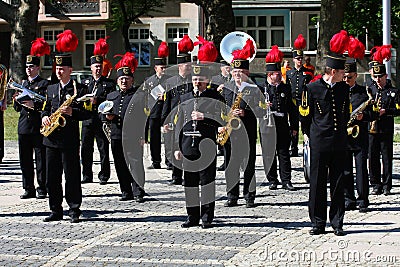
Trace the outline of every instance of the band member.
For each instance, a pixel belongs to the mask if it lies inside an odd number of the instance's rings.
[[[298,117],[296,107],[292,101],[292,95],[290,86],[282,82],[280,61],[284,54],[278,49],[278,46],[274,45],[266,57],[266,66],[267,78],[266,83],[262,89],[262,92],[269,101],[268,105],[270,105],[271,114],[274,118],[276,129],[277,142],[276,143],[276,150],[272,166],[267,174],[267,178],[270,183],[269,188],[272,190],[276,190],[278,185],[277,158],[279,159],[279,171],[282,184],[282,188],[291,191],[296,191],[295,187],[291,184],[291,164],[289,152],[290,140],[290,136],[297,135],[296,129],[298,129]],[[263,155],[268,151],[263,151]]]
[[[399,91],[387,82],[387,75],[385,66],[382,60],[389,60],[391,56],[390,51],[391,46],[383,45],[372,55],[374,62],[372,65],[372,78],[373,82],[370,87],[374,101],[373,111],[373,120],[370,124],[369,133],[369,160],[370,182],[373,190],[371,194],[377,195],[381,194],[390,195],[392,187],[393,150],[394,116],[400,115],[399,96]],[[380,161],[380,156],[382,156],[382,167]],[[381,169],[383,169],[383,173],[381,175]]]
[[[194,46],[192,41],[186,34],[178,44],[178,49],[180,53],[177,57],[178,67],[178,74],[170,78],[166,82],[166,89],[164,103],[161,118],[163,125],[163,129],[165,133],[164,137],[167,157],[168,159],[173,160],[173,144],[175,135],[173,131],[175,123],[175,116],[171,113],[180,101],[180,96],[193,90],[193,87],[191,81],[191,56],[188,52],[192,51]],[[182,169],[178,167],[182,162],[174,162],[172,169],[172,178],[168,185],[182,185]]]
[[[46,149],[43,143],[43,135],[40,134],[41,118],[41,114],[44,104],[44,100],[33,99],[29,98],[18,100],[18,97],[24,95],[17,92],[13,95],[14,103],[14,109],[20,113],[18,124],[18,134],[19,156],[22,175],[23,188],[25,191],[20,197],[21,199],[34,198],[42,199],[46,197],[47,193],[46,184]],[[41,95],[45,98],[49,81],[39,76],[40,68],[40,57],[46,54],[50,54],[50,50],[49,45],[45,42],[43,38],[38,38],[32,43],[31,54],[26,57],[26,68],[27,80],[22,81],[22,87],[26,88],[36,93]],[[34,173],[34,165],[33,154],[35,154],[36,170],[36,177],[38,186],[35,192]]]
[[[294,65],[293,69],[287,71],[286,76],[286,84],[289,84],[291,88],[291,93],[295,104],[297,108],[301,105],[302,93],[305,87],[310,81],[312,78],[309,73],[309,70],[303,66],[303,50],[306,46],[306,41],[300,33],[294,43],[294,48],[295,48],[292,52]],[[291,133],[291,141],[290,156],[294,157],[298,157],[298,143],[299,117],[297,112],[297,122],[290,126],[294,127]]]
[[[164,99],[163,95],[166,87],[166,80],[172,76],[165,74],[167,63],[167,58],[169,54],[169,50],[166,42],[162,42],[158,49],[158,57],[154,58],[155,66],[154,65],[155,74],[147,78],[144,82],[144,88],[148,94],[147,97],[147,104],[148,108],[151,109],[149,116],[148,122],[148,126],[150,130],[150,148],[152,163],[153,164],[147,168],[151,169],[161,169],[161,129],[160,131],[162,125],[161,120],[161,115],[163,107]]]
[[[311,64],[311,57],[307,55],[305,55],[304,58],[304,62],[303,66],[309,71],[306,72],[309,72],[311,77],[313,78],[315,74],[315,66]]]
[[[85,106],[91,113],[91,118],[82,122],[82,130],[81,134],[82,142],[81,152],[82,162],[82,172],[83,176],[82,183],[89,183],[93,182],[93,174],[92,167],[93,163],[94,141],[95,138],[100,157],[100,171],[98,175],[99,181],[101,185],[106,184],[110,177],[109,143],[103,129],[103,123],[97,109],[100,104],[106,100],[106,95],[115,90],[115,84],[113,80],[109,79],[102,75],[103,67],[103,55],[108,52],[108,45],[103,37],[101,38],[95,43],[94,54],[90,59],[90,65],[92,76],[82,81],[83,84],[87,86],[91,98],[85,102]]]
[[[345,185],[344,189],[345,195],[345,210],[352,210],[356,209],[358,201],[360,212],[367,212],[369,203],[368,194],[369,196],[369,186],[367,165],[368,153],[368,121],[371,109],[368,102],[369,98],[366,88],[357,84],[356,80],[358,75],[356,61],[350,60],[345,63],[345,71],[344,80],[350,87],[349,94],[350,100],[350,104],[352,111],[352,116],[350,119],[353,123],[348,124],[349,128],[357,132],[351,132],[348,136],[348,148],[346,157],[345,174]],[[356,186],[358,195],[357,200],[354,193],[353,162],[353,156],[354,156],[356,171]],[[354,110],[360,107],[363,109],[358,111]]]
[[[120,199],[121,201],[134,200],[139,203],[144,202],[144,189],[137,183],[144,180],[144,170],[142,158],[136,162],[136,166],[132,166],[137,177],[134,178],[125,160],[123,148],[122,132],[123,128],[123,124],[129,104],[131,100],[138,90],[138,88],[134,87],[134,76],[133,74],[138,64],[133,52],[126,52],[122,59],[117,63],[115,67],[117,70],[117,83],[120,90],[112,92],[106,96],[108,100],[113,102],[113,114],[107,114],[106,119],[111,122],[111,147],[114,159],[115,168],[119,182],[122,195]],[[134,139],[131,141],[140,146],[136,152],[141,153],[144,142],[143,135],[141,140]]]
[[[222,93],[226,103],[231,109],[231,114],[239,120],[242,127],[236,131],[231,131],[230,140],[225,145],[225,157],[226,167],[225,174],[227,186],[227,195],[228,199],[224,206],[231,207],[238,206],[240,173],[240,166],[245,159],[247,164],[245,165],[243,191],[243,194],[246,201],[246,207],[251,208],[255,207],[256,186],[255,171],[256,148],[257,132],[257,119],[252,109],[259,105],[260,92],[256,85],[251,85],[249,77],[249,65],[248,54],[251,58],[255,51],[252,40],[248,40],[241,53],[233,59],[231,66],[233,67],[232,74],[233,80],[225,84]],[[248,150],[248,155],[243,151]],[[245,50],[250,53],[242,52]]]
[[[307,85],[309,112],[307,116],[301,116],[301,122],[302,128],[305,138],[309,138],[311,155],[310,172],[309,213],[312,224],[311,235],[325,234],[325,229],[327,217],[327,192],[326,188],[329,172],[331,202],[329,215],[330,223],[334,230],[334,234],[340,236],[344,235],[343,228],[344,210],[344,185],[343,176],[345,160],[344,156],[347,149],[347,122],[349,118],[349,86],[343,81],[345,57],[341,54],[347,49],[348,41],[347,32],[343,31],[334,35],[330,42],[330,52],[327,57],[326,63],[325,72],[321,79]]]
[[[79,121],[88,119],[90,114],[84,108],[82,102],[71,101],[82,96],[87,93],[84,87],[71,79],[72,65],[72,56],[63,54],[55,56],[56,66],[56,73],[59,80],[59,84],[49,85],[47,89],[47,97],[46,104],[42,113],[42,131],[45,135],[48,130],[49,135],[43,139],[43,143],[46,147],[46,155],[47,185],[51,214],[43,220],[46,222],[62,220],[63,214],[62,202],[63,198],[62,178],[63,170],[65,175],[65,198],[69,208],[69,214],[72,223],[79,223],[81,212],[80,208],[82,201],[81,176],[79,157]],[[75,34],[70,30],[66,30],[57,36],[58,39],[56,45],[57,49],[61,52],[71,52],[75,50],[78,44],[78,40]],[[55,122],[60,120],[60,115],[65,119],[65,123],[64,127],[58,127],[54,129]]]

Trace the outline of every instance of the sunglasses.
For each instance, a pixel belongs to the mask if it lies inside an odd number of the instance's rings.
[[[344,79],[351,79],[355,76],[344,76]]]
[[[375,79],[376,78],[381,78],[385,76],[384,74],[379,74],[381,75],[373,75]]]
[[[36,66],[34,65],[26,65],[26,68],[34,68]]]

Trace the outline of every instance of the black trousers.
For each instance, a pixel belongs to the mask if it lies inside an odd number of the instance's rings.
[[[290,150],[292,154],[298,154],[298,146],[299,136],[299,132],[298,132],[294,135],[290,134]]]
[[[345,174],[344,179],[344,185],[345,203],[350,204],[357,204],[358,201],[361,207],[368,207],[369,203],[368,197],[369,195],[369,186],[367,165],[368,151],[366,146],[365,148],[358,150],[350,150],[346,152]],[[355,160],[356,176],[356,187],[358,196],[356,200],[354,190],[353,159],[353,155]]]
[[[43,135],[39,134],[18,134],[19,153],[20,165],[21,166],[23,187],[26,191],[33,192],[35,191],[34,176],[34,165],[33,154],[35,154],[36,172],[36,176],[38,185],[37,192],[43,194],[47,194],[46,183],[46,147],[42,144],[43,140]]]
[[[369,160],[370,182],[374,189],[386,189],[391,190],[392,186],[393,150],[393,133],[381,133],[377,134],[369,134]],[[383,172],[381,177],[381,168],[380,155],[382,158]]]
[[[188,220],[195,223],[198,223],[200,219],[204,222],[212,222],[214,217],[215,201],[215,188],[216,166],[216,158],[208,167],[203,170],[195,172],[184,171],[184,175],[185,199],[187,212],[188,216]],[[195,160],[196,158],[187,157],[190,160]],[[201,193],[200,195],[199,188],[199,183],[201,187]],[[185,168],[185,159],[183,163],[183,168]]]
[[[152,162],[155,164],[160,164],[161,162],[161,118],[149,118],[148,121],[149,121],[150,137],[150,149]]]
[[[109,148],[109,143],[102,129],[102,122],[94,122],[89,125],[82,126],[82,131],[81,135],[82,141],[81,153],[82,161],[82,173],[84,177],[93,178],[93,174],[92,167],[93,163],[94,143],[94,139],[96,139],[97,147],[100,155],[100,159],[101,169],[98,175],[98,178],[108,180],[110,177],[110,171]]]
[[[0,162],[1,162],[4,156],[4,124],[4,111],[0,111]]]
[[[344,187],[343,177],[345,160],[345,151],[334,151],[324,152],[316,151],[311,148],[310,175],[309,209],[309,214],[313,227],[325,227],[327,218],[327,184],[328,172],[329,170],[330,190],[330,195],[331,203],[329,213],[329,217],[331,225],[334,228],[342,227],[345,212]]]
[[[182,180],[183,172],[181,167],[182,163],[181,161],[177,161],[174,156],[174,142],[176,142],[175,137],[175,133],[174,131],[170,131],[164,134],[166,156],[169,161],[172,165],[172,179],[175,180]]]
[[[47,186],[49,197],[49,205],[52,212],[56,214],[62,214],[63,189],[62,184],[62,177],[63,171],[65,176],[65,197],[66,201],[69,206],[69,215],[75,214],[80,215],[81,213],[80,208],[82,201],[81,176],[80,172],[79,151],[78,145],[77,147],[59,148],[46,147],[46,156]]]
[[[122,140],[118,139],[111,139],[111,147],[114,159],[115,168],[119,182],[121,191],[123,195],[134,196],[144,196],[144,189],[140,187],[133,177],[127,165],[124,155],[122,143]]]
[[[224,146],[225,150],[225,163],[227,167],[225,171],[226,184],[227,188],[227,196],[229,200],[237,200],[239,197],[240,171],[240,167],[245,160],[247,164],[245,168],[244,173],[243,195],[246,200],[254,200],[256,193],[255,163],[256,157],[256,136],[247,138],[249,139],[249,153],[248,158],[243,157],[243,152],[240,145],[232,146],[232,138],[236,138],[233,136],[230,137],[231,142],[228,141]],[[238,144],[239,140],[233,140],[234,144]]]

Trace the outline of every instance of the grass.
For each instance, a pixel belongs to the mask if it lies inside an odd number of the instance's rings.
[[[7,108],[4,113],[4,135],[5,135],[4,139],[7,140],[16,140],[18,139],[17,128],[18,124],[19,112],[16,112],[13,108],[11,103]]]

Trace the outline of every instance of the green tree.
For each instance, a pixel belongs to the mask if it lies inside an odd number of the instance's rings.
[[[232,0],[185,0],[189,3],[194,3],[202,8],[205,16],[205,34],[204,38],[209,41],[213,41],[219,51],[219,46],[221,41],[225,35],[235,30],[235,19],[232,6]]]
[[[150,16],[151,18],[151,13],[157,12],[161,12],[160,8],[164,7],[165,3],[165,0],[109,0],[111,8],[111,14],[110,25],[112,30],[115,31],[121,29],[124,42],[124,46],[126,51],[131,51],[131,47],[129,41],[129,28],[132,23],[136,23],[140,17],[145,16]]]
[[[10,67],[10,76],[16,80],[20,80],[25,74],[25,56],[29,54],[31,46],[31,42],[36,38],[37,27],[39,6],[39,0],[23,0],[19,1],[11,1],[18,3],[12,5],[0,0],[0,18],[4,19],[9,25],[11,29]]]

